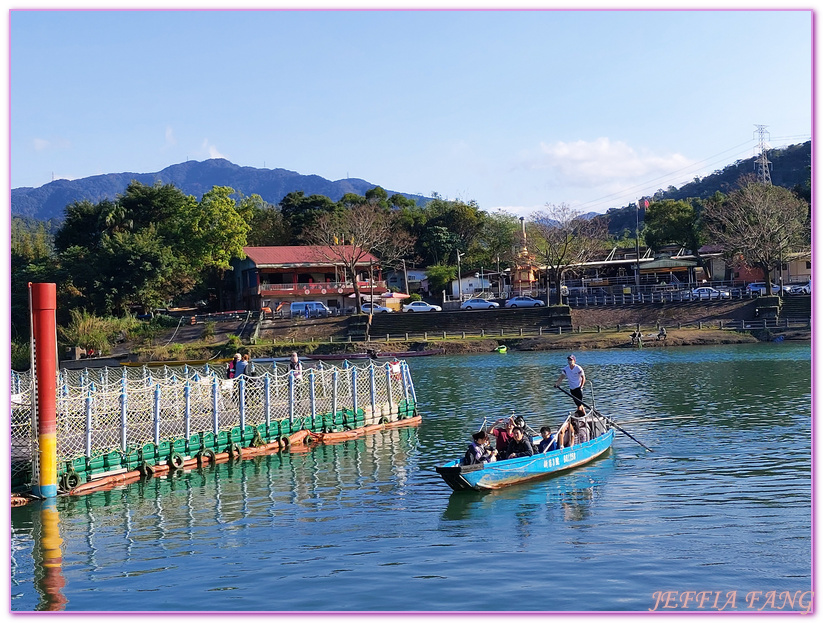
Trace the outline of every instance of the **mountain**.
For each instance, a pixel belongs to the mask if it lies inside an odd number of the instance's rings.
[[[224,159],[212,159],[204,161],[190,161],[170,166],[156,173],[115,173],[88,177],[75,180],[57,180],[36,188],[26,187],[11,189],[11,214],[43,220],[55,218],[62,219],[66,205],[85,199],[95,204],[104,199],[115,199],[118,194],[122,194],[132,179],[151,186],[157,181],[172,184],[186,194],[195,196],[198,200],[214,186],[228,186],[246,196],[257,194],[269,203],[276,204],[288,193],[301,190],[307,195],[320,194],[337,201],[347,193],[363,194],[377,185],[358,178],[331,181],[316,175],[303,175],[284,169],[261,169],[236,165]],[[420,203],[427,201],[423,196],[399,193]],[[397,192],[386,190],[390,196]]]
[[[770,173],[772,184],[793,190],[796,194],[807,201],[811,202],[811,141],[768,151],[767,158],[771,162]],[[741,177],[748,174],[756,174],[755,163],[758,157],[739,160],[702,178],[698,178],[678,188],[671,185],[667,190],[659,189],[652,199],[659,200],[669,199],[676,200],[695,198],[705,199],[711,197],[718,191],[724,194],[729,194],[735,190]],[[617,237],[633,237],[639,215],[641,230],[646,211],[641,210],[638,216],[635,204],[622,207],[609,209],[605,216],[608,222],[609,233]]]

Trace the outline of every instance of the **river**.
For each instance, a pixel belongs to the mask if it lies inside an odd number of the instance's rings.
[[[593,384],[597,409],[621,421],[687,416],[682,418],[626,424],[626,429],[655,451],[648,452],[620,433],[607,456],[570,473],[489,493],[453,493],[434,471],[436,465],[461,454],[484,417],[521,413],[530,425],[558,424],[572,406],[569,398],[551,386],[566,358],[559,351],[427,357],[409,360],[424,421],[419,427],[392,430],[344,443],[197,469],[173,477],[152,479],[114,490],[11,509],[11,610],[122,611],[435,612],[476,611],[742,611],[807,610],[811,603],[811,348],[807,342],[714,347],[591,351],[575,353]]]

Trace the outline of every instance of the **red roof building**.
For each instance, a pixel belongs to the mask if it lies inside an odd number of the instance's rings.
[[[235,307],[256,310],[268,307],[274,310],[282,303],[287,304],[296,301],[320,301],[330,308],[343,309],[356,306],[350,295],[354,293],[354,285],[344,269],[343,258],[363,256],[356,263],[358,286],[362,294],[381,294],[387,291],[386,283],[382,279],[379,259],[357,247],[341,246],[331,249],[325,246],[280,246],[276,247],[243,247],[246,259],[233,261]]]

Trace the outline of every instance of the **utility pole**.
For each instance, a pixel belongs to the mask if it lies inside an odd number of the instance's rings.
[[[497,259],[497,265],[498,287],[498,298],[501,298],[502,296],[501,273],[500,275],[500,259],[498,254]]]
[[[402,262],[404,274],[405,292],[407,295],[411,293],[409,291],[408,278],[407,270],[406,266],[405,259],[403,259]]]
[[[459,300],[462,304],[462,289],[461,272],[460,263],[461,257],[461,253],[457,250],[457,268],[458,286],[458,290]]]
[[[639,286],[640,282],[639,277],[639,210],[641,202],[645,201],[647,206],[649,204],[645,198],[641,198],[636,204],[636,221],[635,240],[636,254],[635,277],[635,282],[636,290],[639,290]]]
[[[767,157],[767,150],[768,146],[766,140],[768,133],[766,130],[767,125],[756,125],[756,132],[759,138],[759,146],[760,154],[755,162],[755,166],[757,169],[757,178],[759,182],[767,185],[771,185],[770,168],[771,163]]]

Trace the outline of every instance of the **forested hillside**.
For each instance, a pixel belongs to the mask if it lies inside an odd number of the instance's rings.
[[[657,190],[650,199],[657,201],[668,199],[676,200],[687,199],[705,199],[712,196],[718,191],[726,195],[735,189],[741,177],[756,173],[755,165],[756,157],[738,161],[702,178],[698,178],[678,188],[673,186]],[[768,158],[772,165],[770,169],[772,185],[788,188],[807,201],[811,201],[811,141],[801,144],[793,145],[783,149],[768,151]],[[633,237],[637,219],[636,206],[633,205],[610,209],[606,215],[610,234],[618,238],[625,237]],[[641,209],[640,214],[641,229],[644,214]]]
[[[267,203],[278,204],[288,193],[302,191],[306,195],[323,195],[336,202],[350,192],[361,196],[377,185],[361,179],[353,178],[331,181],[316,175],[304,175],[284,169],[261,169],[236,165],[224,159],[212,159],[204,161],[190,161],[170,166],[156,173],[113,173],[72,180],[56,180],[37,188],[16,188],[11,191],[11,214],[43,220],[54,218],[63,219],[66,206],[77,201],[88,201],[95,203],[104,200],[113,200],[125,191],[132,180],[151,186],[157,182],[173,185],[184,193],[199,199],[214,186],[227,186],[246,196],[258,195]],[[424,197],[401,193],[419,203],[425,201]]]

